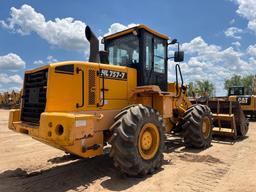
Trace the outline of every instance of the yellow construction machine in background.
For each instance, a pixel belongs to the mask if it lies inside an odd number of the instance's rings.
[[[21,95],[21,93],[16,91],[11,91],[13,92],[4,92],[0,93],[0,108],[18,108],[20,103]]]
[[[241,107],[241,108],[244,112],[246,116],[246,117],[251,118],[255,118],[256,116],[256,99],[255,90],[255,86],[254,86],[252,94],[245,94],[245,89],[247,89],[243,86],[232,86],[234,87],[230,87],[228,93],[228,100],[231,101],[236,101],[240,103]]]

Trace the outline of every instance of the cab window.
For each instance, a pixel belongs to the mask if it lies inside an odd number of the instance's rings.
[[[153,39],[152,35],[147,34],[145,37],[145,53],[146,51],[145,55],[146,59],[145,57],[145,66],[147,70],[151,70],[152,64],[152,43]]]
[[[153,63],[153,66],[154,72],[161,73],[165,73],[165,66],[166,52],[165,41],[148,33],[146,33],[145,36],[145,66],[146,70],[151,70],[152,65]],[[153,56],[151,55],[154,54]]]
[[[242,87],[231,87],[229,90],[229,95],[244,95],[244,88]]]
[[[137,37],[132,34],[128,34],[128,35],[121,37],[118,38],[113,40],[107,44],[106,49],[109,53],[109,62],[112,64],[122,66],[130,66],[134,64],[138,64],[139,62],[139,41]]]
[[[165,48],[165,43],[162,39],[156,38],[154,38],[154,71],[160,73],[165,73],[165,61],[166,57]]]

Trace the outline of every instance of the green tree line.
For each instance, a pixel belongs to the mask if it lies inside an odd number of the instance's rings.
[[[245,94],[252,94],[253,92],[253,82],[254,76],[252,75],[245,76],[243,77],[239,75],[234,75],[229,79],[225,80],[224,86],[225,90],[227,90],[228,92],[229,87],[236,86],[241,86],[245,87]]]
[[[188,95],[191,97],[197,96],[195,97],[207,96],[211,97],[215,96],[215,87],[213,83],[208,80],[203,80],[199,81],[191,82],[188,84]],[[228,93],[229,87],[236,86],[241,86],[245,87],[245,94],[251,94],[255,91],[252,90],[256,88],[253,87],[254,80],[254,76],[253,75],[243,76],[238,75],[234,75],[228,79],[227,78],[224,82],[224,88]]]
[[[215,88],[213,83],[208,80],[200,80],[202,81],[190,82],[188,85],[188,96],[192,97],[197,96],[195,97],[207,96],[211,97],[215,96]]]

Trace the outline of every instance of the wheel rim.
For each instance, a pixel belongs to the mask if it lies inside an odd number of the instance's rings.
[[[160,135],[158,129],[154,124],[150,123],[146,123],[141,130],[139,135],[138,144],[139,152],[141,156],[144,160],[149,160],[153,158],[157,152],[159,147],[160,139]]]
[[[209,137],[211,128],[211,124],[209,118],[208,117],[204,117],[203,119],[202,128],[203,137],[206,139]]]

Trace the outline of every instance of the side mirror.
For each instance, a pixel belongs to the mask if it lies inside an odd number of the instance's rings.
[[[174,61],[176,62],[180,62],[184,61],[184,51],[175,51],[174,56]]]
[[[176,44],[178,42],[177,39],[173,39],[170,43],[167,44],[169,45]]]

